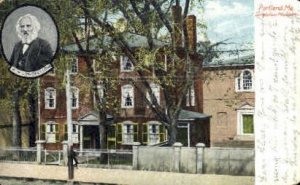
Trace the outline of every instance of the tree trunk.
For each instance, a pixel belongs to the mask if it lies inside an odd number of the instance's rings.
[[[100,117],[99,131],[100,137],[100,148],[102,149],[106,149],[107,147],[107,130],[105,125],[106,121],[106,117],[105,113],[104,113],[100,111],[99,115]]]
[[[21,117],[19,101],[20,101],[20,92],[17,88],[15,91],[14,89],[12,100],[13,107],[12,111],[13,117],[12,116],[13,126],[13,131],[12,135],[13,135],[12,139],[12,143],[13,147],[21,147]]]
[[[31,90],[29,94],[27,99],[29,104],[29,125],[29,145],[30,147],[34,147],[35,146],[37,125],[38,123],[38,103],[37,94],[37,90],[34,85],[36,84],[31,84],[34,86]]]
[[[173,119],[172,120],[172,121],[169,127],[168,128],[168,137],[169,137],[168,141],[168,145],[171,146],[177,141],[177,120]]]

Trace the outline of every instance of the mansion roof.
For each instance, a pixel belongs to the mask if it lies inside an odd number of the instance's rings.
[[[124,33],[122,33],[122,35],[125,41],[128,45],[128,46],[132,48],[145,47],[149,47],[149,45],[146,37],[144,36],[128,32]],[[108,46],[112,45],[114,41],[112,37],[104,35],[102,38],[94,37],[96,36],[91,37],[89,45],[91,51],[96,51],[101,49],[100,45]],[[63,51],[68,53],[77,52],[79,51],[79,49],[76,43],[72,43],[72,44],[67,45],[62,48]],[[156,47],[162,47],[169,44],[166,42],[165,42],[155,39],[153,39],[154,45]],[[81,43],[84,49],[85,48],[86,48],[87,43],[86,41],[82,41]]]

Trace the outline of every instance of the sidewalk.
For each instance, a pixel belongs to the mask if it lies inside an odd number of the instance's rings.
[[[242,176],[212,175],[206,174],[203,175],[199,174],[190,174],[178,173],[162,172],[142,171],[109,169],[89,168],[79,167],[79,169],[75,169],[74,177],[74,181],[96,183],[108,183],[124,185],[254,185],[254,177]],[[61,166],[38,165],[30,164],[6,163],[0,163],[0,176],[5,177],[18,177],[25,178],[44,179],[63,180],[67,180],[67,167]]]

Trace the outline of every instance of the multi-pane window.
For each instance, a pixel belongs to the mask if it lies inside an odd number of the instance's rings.
[[[137,124],[130,121],[125,121],[125,122],[117,124],[117,142],[121,144],[132,144],[138,140],[138,126]]]
[[[71,69],[70,69],[72,74],[74,74],[78,73],[78,59],[77,58],[73,58],[71,61]]]
[[[253,83],[253,72],[249,70],[243,70],[240,74],[236,79],[236,91],[252,91],[254,90]]]
[[[143,131],[142,136],[143,140],[143,144],[152,145],[160,143],[166,141],[166,130],[164,126],[160,122],[154,121],[150,121],[144,124],[143,125]]]
[[[72,139],[73,143],[78,143],[79,141],[79,127],[77,122],[73,122],[72,125]]]
[[[46,142],[49,143],[55,143],[56,141],[56,137],[58,134],[58,126],[55,122],[49,121],[51,122],[47,122],[46,125]]]
[[[134,69],[134,67],[132,63],[128,57],[126,56],[121,56],[120,59],[121,63],[120,61],[121,71],[124,72],[129,71],[133,71]]]
[[[133,108],[134,106],[134,90],[132,85],[123,85],[121,89],[121,107],[124,108]]]
[[[71,87],[71,106],[73,109],[77,109],[79,106],[79,89],[75,87]]]
[[[149,144],[155,144],[159,143],[159,125],[155,124],[150,124],[148,125],[149,133]]]
[[[50,87],[49,87],[45,89],[45,109],[55,109],[56,107],[56,90],[54,88]]]
[[[186,95],[186,106],[195,106],[195,92],[194,85],[192,85],[188,90],[187,94]]]
[[[124,141],[123,139],[124,143],[133,143],[134,138],[133,125],[134,124],[124,124],[123,127]]]
[[[100,102],[98,103],[103,103],[104,99],[104,89],[103,85],[97,85],[97,92],[100,99]],[[97,104],[95,91],[94,93],[94,104],[96,105]]]
[[[160,104],[160,88],[158,84],[152,83],[151,82],[150,87],[151,89],[153,94],[154,94],[155,97],[158,104]],[[152,104],[152,99],[150,97],[149,91],[147,94],[147,98]]]

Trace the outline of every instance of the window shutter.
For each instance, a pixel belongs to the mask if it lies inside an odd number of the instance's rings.
[[[144,134],[142,134],[143,144],[148,144],[148,124],[143,124],[143,129],[142,133]]]
[[[46,139],[46,125],[45,124],[41,124],[41,129],[40,127],[41,131],[41,137],[40,135],[41,138],[39,139],[44,140]]]
[[[67,124],[64,124],[64,140],[67,141],[68,139],[68,133]]]
[[[59,135],[60,137],[59,132],[59,127],[61,127],[61,125],[60,124],[56,124],[55,127],[55,139],[56,143],[58,141],[60,141],[60,138]]]
[[[166,130],[164,125],[159,125],[159,130],[160,142],[162,142],[166,141]]]
[[[122,131],[122,127],[123,125],[119,123],[118,125],[117,123],[117,143],[122,143],[123,142],[122,133],[123,135]]]
[[[134,125],[133,124],[133,128],[134,134],[133,132],[134,136],[134,142],[138,142],[138,124]]]

